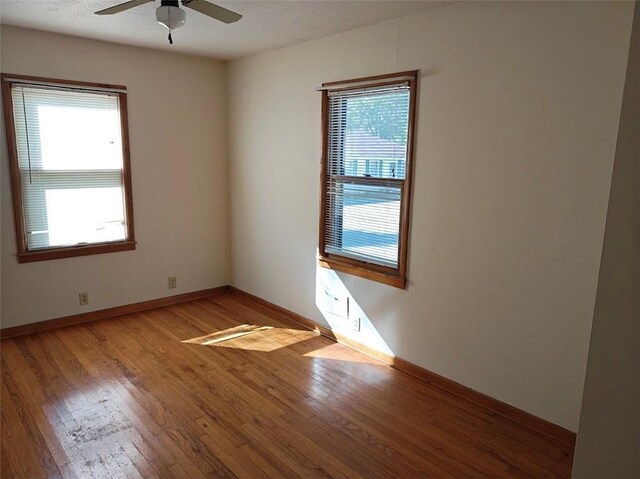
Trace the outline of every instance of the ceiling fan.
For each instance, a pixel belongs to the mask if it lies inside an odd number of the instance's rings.
[[[171,33],[172,30],[182,27],[185,23],[186,15],[185,11],[180,8],[180,3],[184,7],[195,10],[203,14],[227,24],[235,22],[241,19],[242,15],[204,0],[160,0],[160,6],[156,10],[156,18],[158,23],[169,29],[169,42],[173,44]],[[98,15],[110,15],[122,12],[135,7],[140,6],[155,0],[132,0],[95,12]]]

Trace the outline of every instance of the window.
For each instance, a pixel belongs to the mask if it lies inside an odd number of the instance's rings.
[[[413,137],[416,97],[417,71],[322,84],[323,125],[323,140],[319,259],[322,266],[343,271],[402,288],[406,285]]]
[[[103,85],[2,74],[2,89],[10,166],[19,263],[135,249],[127,125],[126,87]]]

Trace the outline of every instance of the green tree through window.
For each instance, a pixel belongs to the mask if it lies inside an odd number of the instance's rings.
[[[349,108],[347,118],[347,131],[352,131],[361,130],[383,139],[401,142],[406,142],[408,125],[408,115],[398,115],[397,111],[394,107],[402,94],[395,94],[391,95],[387,94],[384,101],[371,101],[372,97],[352,98],[349,102]]]

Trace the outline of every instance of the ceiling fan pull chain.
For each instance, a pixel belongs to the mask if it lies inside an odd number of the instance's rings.
[[[169,23],[168,21],[169,32],[168,39],[170,44],[172,45],[173,43],[171,32],[172,32],[171,27],[171,9],[172,8],[168,7],[168,17]]]

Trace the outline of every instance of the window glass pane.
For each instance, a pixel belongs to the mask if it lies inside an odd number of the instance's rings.
[[[67,246],[82,243],[92,243],[116,241],[126,239],[126,233],[123,220],[124,212],[123,192],[121,187],[111,188],[46,189],[44,207],[46,211],[45,218],[48,228],[44,230],[35,230],[28,238],[30,250],[50,246]],[[49,239],[45,244],[41,244],[46,235]]]
[[[351,176],[405,179],[408,131],[409,97],[408,89],[359,94],[337,95],[331,98],[330,107],[330,152],[334,167],[333,173]]]
[[[398,261],[398,251],[401,191],[400,187],[334,182],[330,195],[332,207],[330,220],[332,227],[327,230],[326,251],[386,266],[397,267]]]
[[[118,169],[122,167],[122,148],[118,109],[104,109],[57,106],[41,106],[39,110],[42,156],[42,169]]]
[[[122,169],[122,139],[117,96],[105,94],[27,87],[15,87],[13,91],[14,112],[16,119],[16,129],[20,168],[53,170],[90,169]]]
[[[410,89],[408,83],[356,90],[333,91],[328,93],[329,98],[327,150],[327,166],[324,238],[324,252],[396,269],[399,267],[400,216],[406,170],[410,98]]]

